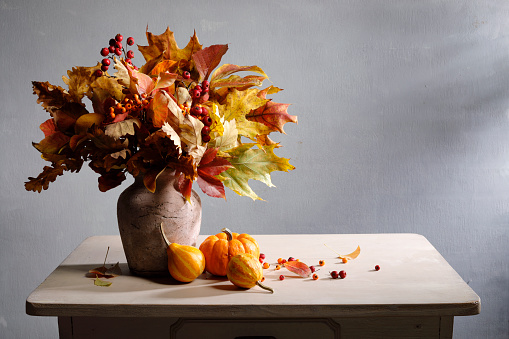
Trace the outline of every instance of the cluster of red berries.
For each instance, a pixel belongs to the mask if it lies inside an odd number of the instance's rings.
[[[192,98],[192,104],[188,114],[200,120],[204,125],[201,131],[202,137],[202,142],[207,142],[211,140],[210,133],[210,127],[213,121],[209,114],[208,108],[199,104],[208,100],[209,94],[209,83],[206,79],[201,85],[196,85],[190,90],[190,94]],[[183,76],[185,79],[187,75],[190,77],[189,71],[185,71]]]
[[[109,47],[105,47],[101,49],[100,54],[104,57],[101,62],[102,63],[101,70],[96,70],[94,74],[96,76],[102,76],[104,71],[105,73],[111,64],[111,60],[113,60],[113,55],[121,56],[124,52],[125,62],[132,65],[132,61],[130,60],[134,58],[134,53],[131,49],[126,52],[122,44],[123,38],[122,34],[117,34],[115,37],[109,40]],[[134,43],[134,39],[130,36],[126,41],[127,45],[132,46]],[[135,65],[134,67],[136,70],[137,68]]]

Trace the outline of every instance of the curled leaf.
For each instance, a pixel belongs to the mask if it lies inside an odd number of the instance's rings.
[[[346,258],[347,259],[351,260],[357,258],[361,250],[359,245],[356,250],[351,253],[343,255],[342,255],[335,251],[331,248],[325,244],[324,245],[336,253],[340,259]]]
[[[284,267],[288,269],[290,271],[299,275],[300,276],[305,278],[310,276],[312,272],[310,268],[304,263],[299,261],[289,261],[284,264]]]

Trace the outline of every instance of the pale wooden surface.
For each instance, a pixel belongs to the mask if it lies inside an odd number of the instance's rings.
[[[224,279],[205,274],[189,284],[178,283],[170,278],[147,279],[129,275],[119,236],[97,236],[86,239],[27,299],[27,314],[41,316],[166,317],[219,318],[223,317],[278,318],[312,318],[402,316],[443,316],[474,315],[480,312],[480,300],[476,294],[423,236],[415,234],[328,234],[324,235],[255,235],[262,252],[266,254],[271,267],[264,271],[266,284],[274,288],[275,293],[271,294],[257,287],[249,290],[240,290]],[[318,280],[300,278],[286,270],[274,271],[274,264],[279,257],[286,258],[293,256],[310,265],[317,265],[320,259],[325,260],[326,265],[320,268]],[[120,261],[124,275],[111,279],[113,283],[110,287],[95,287],[92,279],[84,276],[89,269],[102,265],[107,246],[110,246],[107,265]],[[343,254],[352,252],[359,244],[362,250],[358,258],[344,265],[324,243]],[[348,273],[346,279],[330,279],[328,271],[344,270]],[[282,273],[287,277],[283,282],[277,279]],[[377,263],[382,269],[377,272],[373,269]],[[206,237],[200,236],[198,244]]]

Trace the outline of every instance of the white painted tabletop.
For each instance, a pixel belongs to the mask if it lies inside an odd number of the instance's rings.
[[[72,252],[26,300],[26,314],[38,316],[92,316],[115,317],[129,316],[146,317],[249,317],[253,318],[280,317],[409,316],[453,316],[478,314],[480,310],[480,299],[438,252],[423,236],[416,234],[303,234],[297,235],[253,235],[271,266],[264,270],[265,283],[276,291],[272,294],[258,287],[243,291],[231,284],[228,280],[205,273],[190,283],[178,283],[170,277],[149,279],[130,275],[119,236],[96,236],[87,239]],[[108,280],[113,284],[108,287],[94,286],[94,279],[86,276],[88,270],[102,265],[108,245],[110,248],[106,266],[119,262],[123,275]],[[286,259],[291,256],[307,264],[319,267],[319,279],[303,278],[285,269],[274,270],[278,257]],[[359,244],[362,253],[354,260],[344,264],[330,248],[342,254],[347,254],[355,250]],[[345,279],[331,279],[329,272],[344,270],[348,273]],[[323,267],[318,266],[319,260],[326,260]],[[198,245],[207,237],[199,236]],[[382,267],[378,272],[373,269],[375,265]],[[281,274],[285,275],[285,280],[278,280]]]

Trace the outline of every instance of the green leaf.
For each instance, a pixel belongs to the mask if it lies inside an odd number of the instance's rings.
[[[95,286],[108,287],[112,284],[112,282],[104,281],[98,278],[100,277],[96,276],[96,280],[95,278],[94,283]]]
[[[233,157],[228,160],[233,167],[224,172],[219,176],[224,185],[240,195],[250,197],[254,200],[263,200],[248,186],[248,180],[252,179],[260,181],[270,187],[274,187],[271,181],[270,173],[276,170],[286,172],[294,169],[287,159],[276,156],[273,151],[276,145],[269,145],[258,148],[251,148],[257,144],[249,143],[237,147],[226,152]]]

